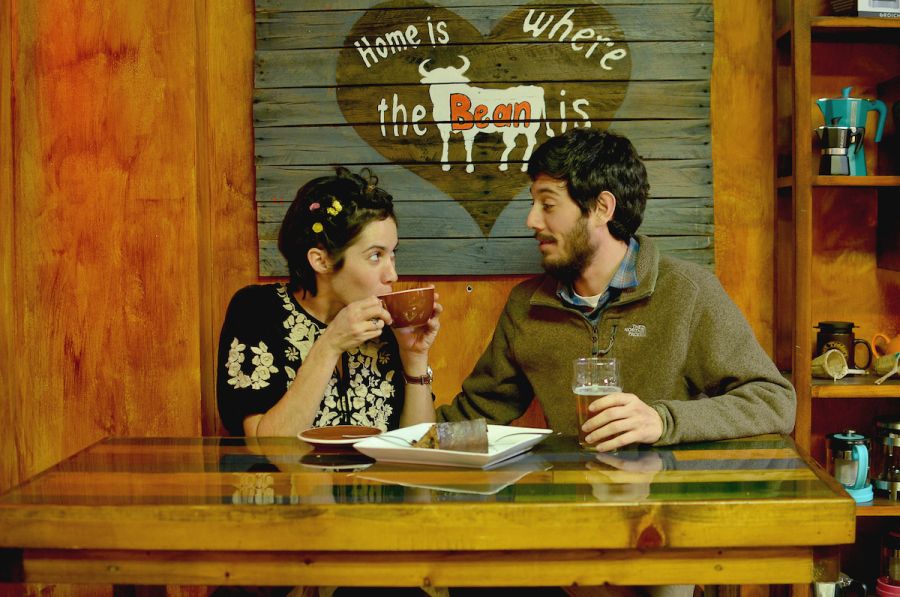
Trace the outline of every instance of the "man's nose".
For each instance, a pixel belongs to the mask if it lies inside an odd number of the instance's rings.
[[[533,230],[538,231],[543,228],[543,222],[538,209],[539,206],[537,204],[533,204],[530,209],[527,217],[525,222],[527,227]]]

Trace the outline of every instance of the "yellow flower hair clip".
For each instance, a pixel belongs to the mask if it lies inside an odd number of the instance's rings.
[[[342,209],[342,205],[337,199],[333,199],[331,207],[327,208],[326,211],[330,216],[336,216]]]
[[[312,226],[312,231],[315,233],[321,233],[323,229],[323,225],[319,222],[315,222]]]

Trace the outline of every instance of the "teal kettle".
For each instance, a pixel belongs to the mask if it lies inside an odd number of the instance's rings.
[[[837,98],[821,98],[816,102],[823,114],[826,126],[836,126],[853,127],[863,132],[865,128],[869,111],[877,111],[879,116],[874,141],[880,143],[882,136],[887,114],[887,108],[883,101],[849,97],[853,87],[844,87],[842,91],[842,96]],[[859,141],[851,151],[850,166],[849,174],[861,176],[867,174],[861,134]]]

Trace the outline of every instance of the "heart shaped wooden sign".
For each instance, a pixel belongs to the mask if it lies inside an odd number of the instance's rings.
[[[630,51],[616,22],[604,8],[593,4],[557,6],[543,2],[517,6],[498,18],[495,7],[483,11],[484,18],[475,23],[448,9],[420,2],[394,2],[372,6],[354,23],[340,53],[337,68],[337,101],[344,116],[363,140],[391,162],[404,166],[462,205],[487,237],[497,218],[509,201],[530,183],[524,167],[534,148],[547,138],[574,126],[604,128],[624,100],[631,72]]]

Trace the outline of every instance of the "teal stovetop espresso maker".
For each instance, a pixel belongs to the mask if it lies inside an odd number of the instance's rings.
[[[879,116],[875,135],[874,142],[881,141],[887,113],[886,105],[882,101],[849,97],[853,87],[844,87],[842,91],[842,96],[837,98],[821,98],[816,102],[823,114],[826,127],[852,127],[860,131],[859,139],[850,151],[849,168],[849,175],[863,176],[867,174],[863,142],[868,113],[873,110],[878,112]]]

